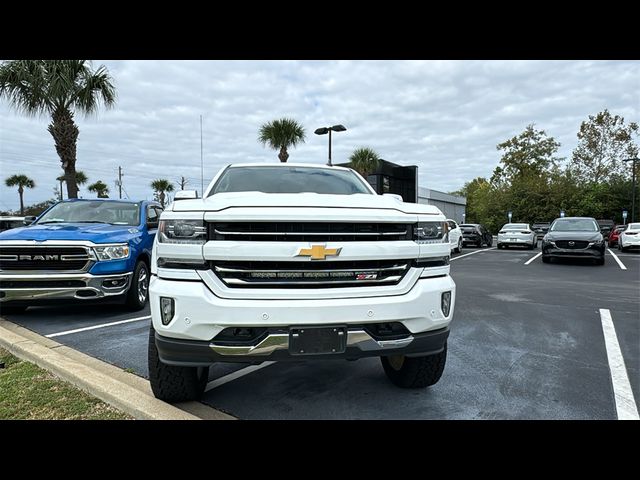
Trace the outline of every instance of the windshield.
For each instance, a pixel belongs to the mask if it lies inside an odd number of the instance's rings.
[[[101,223],[117,225],[137,226],[140,222],[139,210],[140,208],[139,204],[104,201],[80,201],[76,202],[61,202],[54,206],[37,221],[37,224],[62,223]]]
[[[640,229],[640,223],[631,223],[628,225],[628,229],[635,230],[636,230]]]
[[[554,232],[559,231],[575,231],[598,232],[600,231],[598,224],[594,220],[588,219],[559,219],[554,222],[550,230],[550,231]]]
[[[288,167],[257,166],[253,167],[232,167],[225,170],[214,186],[210,195],[226,192],[234,192],[257,191],[267,193],[296,193],[309,192],[323,194],[349,195],[354,194],[372,194],[365,184],[351,171],[345,170],[303,167]]]
[[[505,224],[502,228],[502,230],[524,230],[528,229],[528,225],[526,224]]]
[[[467,233],[472,232],[476,232],[476,227],[471,225],[461,225],[460,227],[462,231],[463,232]]]

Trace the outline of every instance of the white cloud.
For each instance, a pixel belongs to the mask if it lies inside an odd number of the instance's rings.
[[[93,65],[106,64],[116,81],[119,99],[115,108],[88,118],[76,118],[80,131],[77,168],[86,172],[91,182],[101,179],[110,186],[112,198],[117,192],[114,183],[119,165],[124,168],[124,188],[131,198],[152,198],[151,180],[162,177],[175,181],[182,175],[189,179],[191,188],[200,188],[200,118],[203,114],[205,184],[225,163],[254,161],[277,162],[277,153],[263,147],[256,139],[260,124],[285,115],[300,120],[307,130],[307,142],[290,152],[292,161],[326,163],[327,137],[313,135],[314,128],[342,122],[349,130],[333,136],[333,162],[344,162],[356,146],[372,146],[383,158],[402,164],[418,164],[421,185],[445,191],[455,190],[476,176],[489,176],[500,158],[495,145],[521,132],[531,121],[561,142],[560,156],[570,157],[581,121],[605,108],[632,121],[640,121],[640,63],[628,61],[100,61]],[[49,119],[24,118],[12,111],[3,100],[0,104],[0,177],[25,172],[35,180],[38,187],[25,193],[26,204],[49,199],[61,169],[51,138],[46,129]],[[0,192],[0,210],[19,206],[17,192],[2,185]]]

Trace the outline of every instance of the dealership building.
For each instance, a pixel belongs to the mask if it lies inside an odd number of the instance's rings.
[[[368,181],[378,193],[391,193],[401,195],[406,202],[434,205],[442,211],[446,217],[454,220],[459,223],[463,223],[466,211],[466,198],[418,186],[418,166],[403,166],[381,159],[378,164],[377,170],[366,177]],[[350,167],[349,163],[344,163],[340,166]]]

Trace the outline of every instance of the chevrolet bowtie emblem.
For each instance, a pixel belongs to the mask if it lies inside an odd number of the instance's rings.
[[[301,248],[296,256],[304,256],[311,257],[311,260],[325,260],[327,256],[337,256],[340,254],[341,248],[327,248],[323,245],[312,245],[312,248]]]

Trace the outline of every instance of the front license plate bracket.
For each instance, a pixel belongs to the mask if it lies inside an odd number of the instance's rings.
[[[290,328],[289,335],[289,353],[292,355],[327,355],[344,353],[346,349],[347,337],[347,330],[346,326],[333,326],[329,327],[307,326],[303,327]]]

